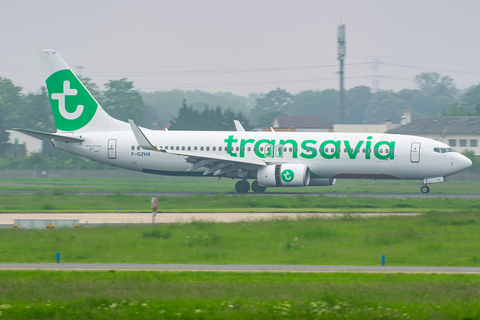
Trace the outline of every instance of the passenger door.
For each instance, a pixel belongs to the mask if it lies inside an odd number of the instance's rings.
[[[413,142],[411,145],[411,149],[410,158],[412,163],[419,163],[420,159],[420,152],[421,144],[417,142]]]
[[[116,139],[112,139],[108,140],[108,158],[111,159],[116,159]]]

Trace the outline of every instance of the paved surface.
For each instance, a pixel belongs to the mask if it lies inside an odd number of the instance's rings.
[[[7,227],[13,227],[14,219],[78,219],[80,224],[86,224],[84,223],[93,224],[152,223],[152,213],[0,213],[0,226]],[[156,223],[175,223],[196,221],[231,222],[287,218],[292,219],[300,217],[304,217],[313,216],[327,218],[344,216],[344,213],[157,213],[155,220]],[[397,215],[402,215],[409,216],[419,214],[417,213],[353,213],[354,216],[372,217],[376,216]]]
[[[423,194],[419,192],[417,193],[322,193],[323,196],[340,197],[350,196],[361,197],[386,198],[405,198],[409,197],[414,198],[480,198],[480,193],[435,193]],[[219,192],[146,192],[138,191],[132,192],[130,191],[120,192],[127,195],[141,195],[161,197],[162,196],[170,197],[193,196],[198,194],[209,195],[223,194]],[[0,194],[52,194],[56,191],[34,190],[0,190]],[[245,195],[248,196],[260,196],[265,195],[288,196],[296,195],[309,196],[318,196],[320,193],[286,193],[266,192],[263,194],[256,194],[251,192]],[[61,191],[65,194],[86,195],[107,195],[116,194],[116,192],[110,191]],[[228,195],[236,195],[236,192],[227,192]]]
[[[221,272],[283,272],[306,273],[332,273],[336,272],[355,273],[408,273],[412,274],[417,273],[466,274],[480,274],[480,267],[424,267],[380,266],[332,266],[310,265],[215,265],[193,264],[0,264],[0,270],[47,270],[70,271],[105,271],[109,270],[126,271],[198,271]]]

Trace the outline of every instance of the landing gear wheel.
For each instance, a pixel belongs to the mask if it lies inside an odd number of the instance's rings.
[[[239,180],[235,185],[235,190],[239,193],[247,193],[250,189],[250,184],[245,180]]]
[[[252,182],[251,187],[252,191],[254,191],[256,193],[263,193],[266,189],[266,187],[260,186],[258,185],[258,181],[256,180]]]
[[[425,194],[429,193],[430,189],[427,185],[425,185],[421,187],[421,192]]]

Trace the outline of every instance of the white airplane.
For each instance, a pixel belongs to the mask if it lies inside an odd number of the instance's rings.
[[[427,184],[444,181],[446,177],[470,167],[472,162],[442,142],[415,136],[385,134],[305,132],[267,132],[246,132],[239,122],[235,121],[236,131],[225,132],[213,131],[183,131],[151,130],[139,127],[131,120],[123,122],[109,116],[88,91],[57,52],[53,50],[43,50],[39,52],[46,77],[46,83],[57,129],[57,133],[47,133],[24,129],[16,130],[50,139],[55,147],[83,158],[122,168],[151,174],[181,176],[209,176],[238,179],[235,185],[236,192],[247,193],[251,189],[257,193],[263,193],[267,187],[329,186],[335,184],[336,179],[383,179],[424,180],[420,191],[427,194],[430,189]],[[247,180],[254,180],[251,184]]]

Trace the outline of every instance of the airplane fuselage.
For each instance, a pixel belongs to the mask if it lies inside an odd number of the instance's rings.
[[[190,152],[198,156],[223,156],[233,160],[242,159],[260,159],[269,164],[292,163],[304,164],[309,167],[313,176],[324,178],[335,178],[410,179],[422,179],[448,176],[464,169],[463,157],[452,150],[446,145],[440,142],[422,137],[384,134],[288,132],[210,132],[188,131],[153,131],[144,129],[145,134],[152,143],[161,149]],[[56,147],[88,159],[130,170],[165,175],[203,175],[205,169],[200,168],[190,171],[186,170],[192,165],[185,161],[187,156],[157,152],[140,148],[135,137],[131,131],[83,132],[80,137],[86,141],[78,143],[55,142]],[[239,168],[252,169],[250,164],[242,164]],[[436,147],[440,152],[434,151]]]

